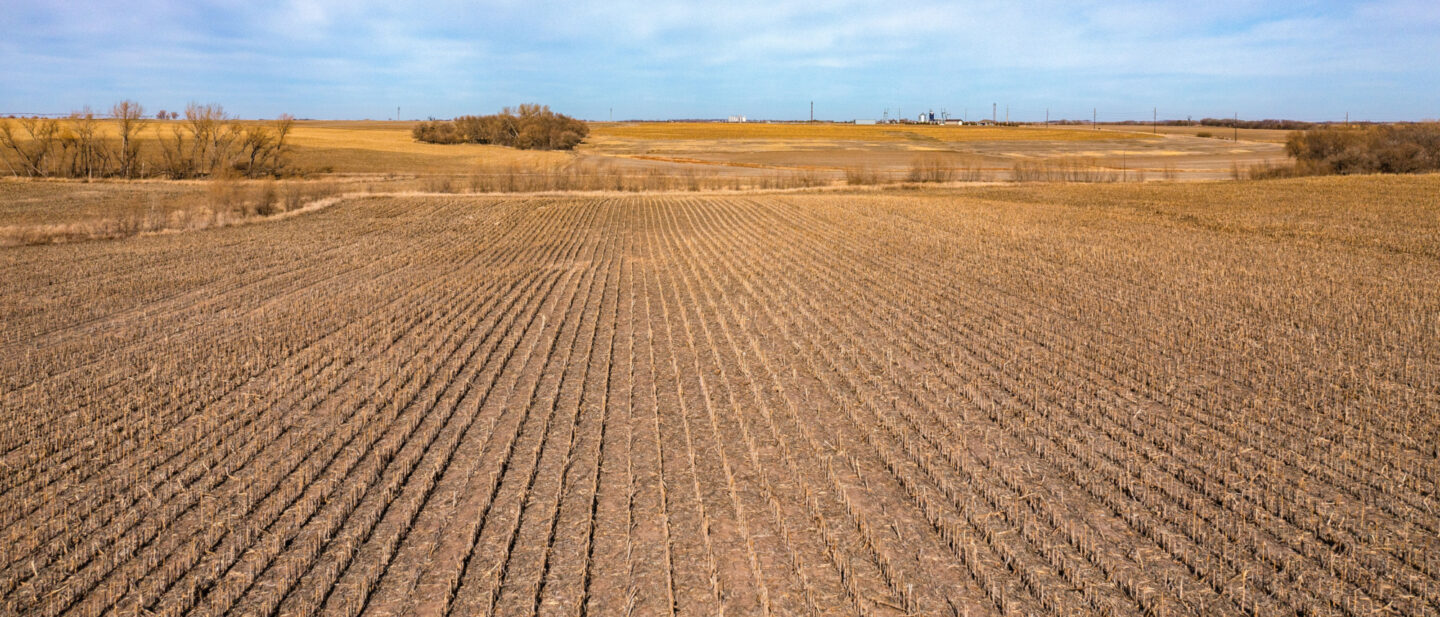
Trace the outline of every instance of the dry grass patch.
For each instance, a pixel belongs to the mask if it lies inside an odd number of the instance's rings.
[[[124,238],[144,233],[193,230],[227,226],[297,211],[338,194],[343,185],[329,181],[254,181],[228,177],[202,181],[84,182],[68,181],[0,181],[0,246],[70,242],[81,240]]]

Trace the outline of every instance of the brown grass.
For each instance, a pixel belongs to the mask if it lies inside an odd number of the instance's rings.
[[[1122,179],[1122,174],[1116,170],[1103,167],[1095,159],[1073,158],[1021,160],[1015,162],[1011,171],[1011,180],[1017,182],[1073,182],[1096,183],[1116,182]]]
[[[235,178],[218,178],[200,182],[127,182],[105,183],[11,181],[0,184],[0,190],[13,200],[10,210],[0,209],[0,246],[59,243],[86,240],[125,238],[145,233],[198,230],[240,224],[299,210],[338,194],[341,185],[326,181],[248,181]]]

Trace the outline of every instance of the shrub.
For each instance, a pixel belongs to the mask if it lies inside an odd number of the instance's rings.
[[[1246,174],[1249,179],[1254,180],[1289,178],[1307,175],[1299,164],[1285,164],[1267,161],[1263,163],[1251,165]]]
[[[260,186],[257,193],[255,209],[256,213],[261,216],[269,216],[283,211],[283,209],[276,183],[272,180],[268,180]]]
[[[427,176],[423,182],[423,185],[426,192],[435,193],[451,193],[455,192],[452,178],[447,175],[436,175],[432,176]]]
[[[912,161],[907,178],[910,182],[948,182],[953,180],[955,176],[955,170],[947,165],[944,160],[937,156],[923,156]]]
[[[1311,173],[1355,174],[1360,173],[1417,173],[1440,170],[1440,123],[1420,123],[1349,128],[1321,127],[1292,133],[1287,140],[1286,151],[1296,160],[1298,169]]]
[[[209,180],[207,190],[209,206],[212,212],[228,214],[243,213],[246,201],[242,186],[234,177],[227,174],[218,174]]]
[[[880,173],[868,166],[862,167],[851,167],[844,170],[845,177],[847,185],[872,185],[881,183],[882,179]]]
[[[1094,159],[1070,158],[1058,159],[1024,159],[1016,161],[1013,165],[1011,173],[1011,180],[1017,182],[1067,182],[1100,183],[1117,182],[1121,176],[1114,171],[1103,167]]]
[[[429,143],[448,144],[462,143],[461,135],[454,123],[440,120],[432,120],[419,123],[412,131],[412,135],[416,140]]]

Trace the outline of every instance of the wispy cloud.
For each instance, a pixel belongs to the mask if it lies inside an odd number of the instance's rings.
[[[753,116],[800,117],[812,98],[824,118],[870,117],[884,108],[974,108],[1008,102],[1015,117],[1036,118],[1045,111],[1078,117],[1097,107],[1114,118],[1159,106],[1167,116],[1229,114],[1324,118],[1352,111],[1357,117],[1412,118],[1440,116],[1440,5],[1422,0],[1389,0],[1364,3],[1223,1],[1202,3],[1142,2],[869,3],[744,0],[720,4],[625,0],[600,3],[441,1],[420,6],[391,2],[290,0],[282,2],[7,2],[1,15],[0,111],[61,111],[130,96],[155,107],[183,105],[187,100],[218,101],[244,115],[263,116],[286,112],[315,117],[385,117],[399,104],[407,117],[484,111],[523,100],[539,100],[576,115],[602,119],[613,106],[618,117],[691,117],[746,113]]]

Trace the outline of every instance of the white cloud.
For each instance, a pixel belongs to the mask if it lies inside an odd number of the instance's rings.
[[[1430,0],[1388,0],[1358,5],[1243,1],[1192,3],[1121,1],[958,3],[825,3],[747,0],[722,4],[628,0],[600,3],[447,0],[419,6],[389,2],[309,0],[179,3],[142,1],[121,11],[95,1],[25,5],[0,10],[0,24],[16,36],[0,43],[7,59],[0,76],[16,87],[0,94],[0,108],[31,102],[51,104],[78,91],[108,94],[95,83],[108,83],[112,90],[191,87],[195,98],[221,99],[238,92],[255,92],[250,108],[267,95],[279,104],[315,106],[301,114],[323,115],[326,108],[351,109],[353,95],[431,100],[438,115],[517,93],[538,92],[558,96],[618,89],[691,104],[713,98],[717,108],[749,95],[721,90],[724,84],[770,84],[778,97],[786,87],[817,91],[838,79],[860,98],[866,85],[891,89],[879,96],[933,96],[954,81],[1034,96],[1092,97],[1143,80],[1158,89],[1146,95],[1179,101],[1213,96],[1216,88],[1234,89],[1232,99],[1244,99],[1246,83],[1301,83],[1309,76],[1325,74],[1327,88],[1344,90],[1346,81],[1371,85],[1380,77],[1406,85],[1404,95],[1370,91],[1370,97],[1393,97],[1396,108],[1432,106],[1437,98],[1433,62],[1440,52],[1440,6]],[[593,94],[571,105],[593,105]]]

